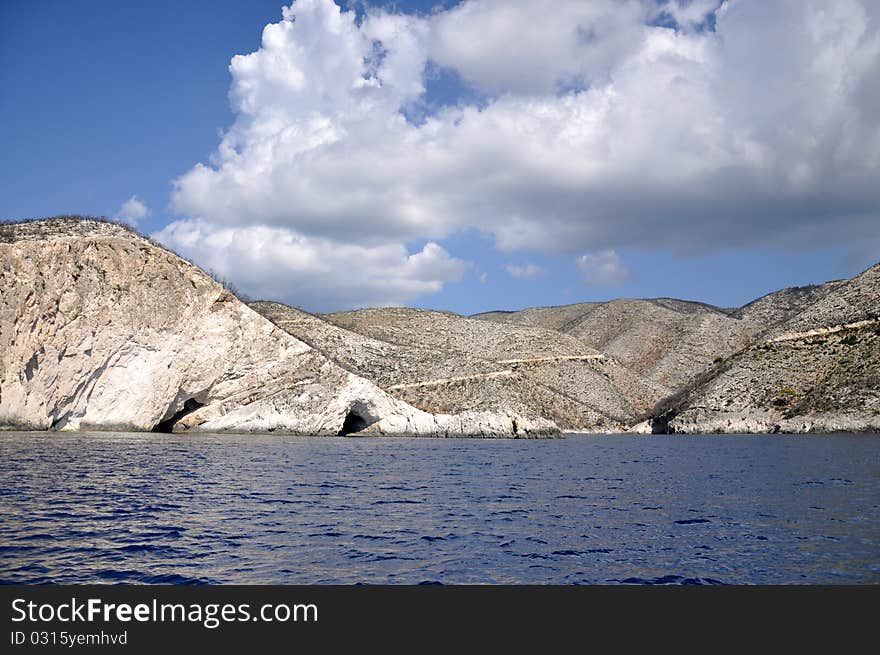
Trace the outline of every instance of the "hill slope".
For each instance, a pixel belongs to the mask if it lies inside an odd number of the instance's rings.
[[[317,317],[280,304],[259,302],[251,305],[281,328],[310,343],[340,365],[374,381],[397,398],[429,412],[441,413],[500,410],[552,420],[563,428],[590,431],[620,430],[664,395],[665,390],[648,382],[576,339],[550,330],[517,327],[470,319],[450,313],[397,308],[362,310]]]
[[[877,319],[880,306],[880,266],[874,266],[852,280],[833,282],[811,291],[814,301],[803,305],[794,315],[767,330],[765,337],[707,372],[701,381],[659,409],[667,412],[660,425],[668,421],[668,429],[677,432],[749,432],[880,431],[880,323]]]
[[[597,432],[622,431],[648,415],[653,419],[634,430],[689,432],[782,432],[880,430],[880,265],[852,279],[778,291],[734,310],[671,299],[627,300],[489,313],[469,318],[450,313],[408,309],[371,309],[317,317],[279,303],[257,302],[250,308],[192,264],[123,226],[70,217],[27,223],[0,224],[0,429],[104,429],[198,431],[281,431],[305,434],[347,434],[352,433],[531,437],[552,434],[559,428]]]
[[[510,325],[550,328],[602,351],[667,390],[669,395],[651,410],[653,431],[698,432],[793,432],[835,430],[880,430],[878,399],[880,392],[880,346],[877,320],[880,316],[880,266],[874,266],[851,280],[840,280],[818,285],[785,289],[766,295],[742,307],[728,310],[697,303],[668,299],[624,300],[481,314],[473,318]],[[647,424],[634,427],[638,431],[649,429]]]
[[[718,433],[865,431],[880,431],[880,324],[874,323],[821,334],[797,333],[775,341],[761,342],[735,355],[712,371],[709,376],[670,407],[664,421],[671,432],[698,433]]]
[[[600,303],[586,303],[555,308],[536,308],[510,314],[489,313],[477,315],[478,319],[548,327],[578,340],[590,347],[604,352],[669,393],[687,383],[708,367],[716,357],[727,355],[747,345],[759,327],[732,317],[726,311],[708,305],[671,299],[624,299]]]
[[[380,433],[425,434],[474,434],[522,436],[554,432],[556,426],[496,412],[461,416],[434,416],[397,400],[365,379],[339,367],[315,349],[273,325],[193,265],[123,226],[76,218],[62,218],[43,221],[0,225],[0,427],[68,430],[89,429],[231,431],[281,431],[305,434],[337,434],[368,430]]]

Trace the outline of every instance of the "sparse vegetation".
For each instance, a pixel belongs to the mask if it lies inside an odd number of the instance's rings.
[[[79,224],[90,222],[103,224],[124,230],[139,237],[154,246],[176,257],[194,267],[199,268],[191,261],[139,231],[129,224],[103,216],[69,215],[61,215],[52,217],[17,219],[13,220],[5,219],[0,220],[0,243],[12,243],[23,238],[44,237],[56,234],[62,234],[76,231]],[[244,302],[249,302],[247,295],[239,291],[230,281],[210,270],[204,270],[208,275],[231,293]],[[77,268],[81,270],[81,265],[77,264]]]
[[[252,299],[244,293],[239,290],[235,285],[222,275],[212,269],[209,268],[203,269],[213,280],[222,286],[229,292],[243,302],[248,303],[252,301]]]
[[[554,420],[563,427],[588,428],[630,425],[651,418],[656,432],[705,422],[705,431],[728,431],[758,416],[766,431],[786,418],[855,411],[878,413],[880,399],[880,324],[842,324],[840,313],[855,322],[877,314],[876,272],[865,281],[846,281],[806,289],[800,298],[787,298],[784,291],[766,297],[743,313],[665,299],[612,301],[484,315],[481,321],[445,312],[390,308],[316,316],[274,303],[251,303],[253,308],[348,371],[369,378],[400,399],[430,411],[447,413],[504,409]],[[94,239],[97,254],[83,278],[96,284],[114,302],[166,285],[191,264],[127,225],[103,218],[64,216],[55,218],[0,223],[0,244],[81,237]],[[105,279],[99,263],[130,254],[160,266],[149,278],[130,285],[129,268],[117,280]],[[220,302],[247,298],[220,273],[209,270],[204,272],[229,292],[220,295]],[[179,283],[186,289],[206,290],[207,282],[200,271],[184,270],[190,282]],[[599,363],[549,361],[599,351],[606,353]],[[416,388],[390,389],[400,383],[420,383]],[[71,272],[82,269],[81,261],[70,261]],[[505,368],[504,377],[485,378]],[[469,374],[475,379],[454,379]]]

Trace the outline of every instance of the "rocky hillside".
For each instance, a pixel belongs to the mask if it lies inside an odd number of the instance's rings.
[[[734,310],[672,299],[626,300],[489,313],[469,318],[446,312],[396,308],[362,310],[319,317],[272,301],[246,304],[188,261],[123,226],[71,216],[41,221],[0,225],[0,428],[70,430],[101,429],[180,431],[279,431],[304,434],[394,434],[534,437],[558,433],[558,429],[587,431],[784,432],[880,430],[880,265],[852,279],[778,291]]]
[[[718,364],[693,388],[681,394],[659,412],[661,420],[655,419],[657,430],[681,433],[746,433],[781,432],[880,431],[880,323],[874,322],[823,332],[794,333],[758,343]]]
[[[280,303],[259,301],[249,304],[253,309],[287,332],[318,350],[347,370],[363,375],[367,374],[370,379],[383,388],[398,384],[459,376],[474,376],[501,370],[494,362],[472,356],[466,353],[447,350],[427,345],[403,345],[370,337],[338,326],[323,318]]]
[[[836,282],[811,290],[815,302],[805,304],[792,316],[767,330],[764,338],[707,371],[699,382],[666,402],[656,413],[664,416],[656,426],[676,432],[777,432],[880,431],[880,266],[875,266],[853,279]]]
[[[520,327],[470,319],[452,313],[398,308],[361,310],[319,317],[276,303],[257,302],[252,307],[297,338],[305,340],[341,366],[374,381],[395,397],[431,413],[489,411],[499,408],[525,416],[546,418],[569,430],[620,431],[664,395],[666,390],[645,380],[613,359],[585,345],[582,341],[551,330]]]
[[[770,336],[776,336],[823,327],[828,327],[853,323],[868,320],[880,320],[880,265],[875,265],[852,279],[839,281],[824,286],[829,288],[814,302],[806,305],[785,321],[778,324],[770,331]]]
[[[630,429],[637,431],[704,433],[729,432],[880,431],[880,270],[876,265],[853,279],[781,290],[767,295],[740,308],[728,309],[668,299],[624,300],[481,314],[474,318],[511,325],[539,327],[555,330],[604,352],[668,390],[669,394],[649,412],[653,419]]]
[[[840,280],[818,285],[788,288],[768,294],[739,308],[728,311],[732,317],[753,324],[756,336],[764,335],[783,325],[821,300],[828,294],[848,282],[848,280]]]
[[[492,313],[476,315],[479,319],[545,327],[558,331],[611,356],[634,372],[670,393],[686,384],[711,365],[715,358],[728,355],[746,346],[754,334],[761,329],[758,325],[732,317],[725,310],[700,303],[661,298],[644,300],[626,299],[600,303],[586,303],[556,308],[535,308],[513,313]]]
[[[371,382],[337,365],[317,350],[266,320],[195,266],[127,228],[105,222],[69,217],[41,221],[0,225],[0,426],[11,428],[70,430],[101,429],[196,431],[280,431],[305,434],[344,434],[363,431],[387,434],[533,436],[552,433],[558,429],[550,422],[500,411],[434,416],[388,395]]]

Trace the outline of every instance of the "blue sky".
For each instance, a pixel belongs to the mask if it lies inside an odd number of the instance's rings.
[[[0,219],[76,213],[112,216],[134,195],[145,209],[136,227],[229,278],[247,293],[323,311],[362,305],[403,304],[465,313],[626,297],[672,296],[734,307],[775,289],[852,275],[880,259],[879,172],[877,7],[868,2],[829,3],[821,17],[828,25],[804,44],[799,24],[816,27],[816,18],[803,3],[737,3],[716,16],[717,2],[558,3],[524,2],[351,2],[357,15],[336,12],[329,0],[300,0],[283,20],[279,1],[12,2],[0,4],[0,186]],[[275,40],[261,41],[263,27],[272,24]]]
[[[0,5],[0,57],[5,64],[0,71],[0,131],[6,153],[0,164],[3,183],[2,210],[3,218],[33,217],[75,212],[109,216],[134,193],[154,211],[139,227],[149,232],[169,221],[168,203],[171,179],[216,148],[218,131],[234,120],[226,97],[229,86],[228,61],[233,54],[249,52],[259,47],[262,26],[280,16],[280,2],[237,1],[193,2],[156,1],[147,3],[88,0],[81,2],[5,2]]]

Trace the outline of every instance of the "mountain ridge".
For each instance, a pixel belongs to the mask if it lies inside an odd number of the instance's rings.
[[[544,436],[558,430],[593,432],[805,432],[823,430],[866,431],[880,429],[880,264],[852,278],[777,290],[734,309],[674,298],[622,299],[460,315],[453,312],[407,308],[374,308],[319,315],[268,300],[245,304],[207,272],[129,227],[101,220],[67,216],[0,225],[0,425],[41,429],[228,430],[335,434],[339,433],[511,436]]]
[[[367,380],[349,372],[253,311],[198,267],[129,228],[104,221],[72,216],[38,221],[0,225],[0,425],[7,429],[80,430],[280,432],[317,435],[372,434],[451,436],[551,436],[559,431],[551,422],[499,411],[431,415],[389,395]]]

